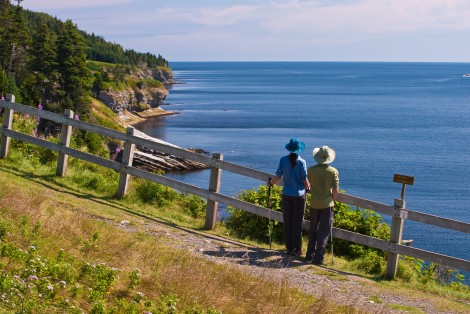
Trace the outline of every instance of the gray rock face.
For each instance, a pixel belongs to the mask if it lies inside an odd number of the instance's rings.
[[[119,112],[125,109],[129,111],[141,111],[146,109],[159,107],[168,95],[168,91],[164,88],[147,87],[141,88],[143,89],[129,87],[123,90],[115,90],[111,88],[100,92],[98,99],[115,112]]]
[[[117,90],[111,88],[99,92],[98,99],[101,101],[115,112],[119,112],[125,109],[129,111],[141,111],[152,108],[156,108],[161,105],[168,95],[168,90],[163,87],[136,86],[134,87],[126,87],[125,89]],[[140,80],[147,79],[159,80],[163,85],[176,83],[173,79],[173,75],[172,71],[168,69],[156,68],[151,69],[146,67],[138,67],[131,72],[130,76]]]

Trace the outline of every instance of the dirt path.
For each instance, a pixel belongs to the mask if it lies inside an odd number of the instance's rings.
[[[186,229],[153,219],[145,219],[140,222],[142,227],[148,234],[157,237],[170,245],[208,259],[216,263],[231,265],[243,271],[266,280],[276,282],[287,281],[290,286],[299,288],[304,292],[318,297],[323,296],[332,300],[337,304],[350,305],[371,313],[429,313],[433,314],[452,313],[452,309],[444,310],[439,310],[430,299],[423,300],[417,296],[401,295],[392,291],[386,291],[375,282],[357,275],[341,272],[329,266],[321,267],[306,263],[303,258],[296,258],[278,251],[249,246],[227,239],[213,235]],[[118,223],[114,222],[120,229],[132,231],[133,227],[128,221]]]

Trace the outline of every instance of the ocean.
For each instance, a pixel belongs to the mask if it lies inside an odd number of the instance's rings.
[[[391,205],[395,198],[400,198],[401,184],[393,182],[394,173],[415,177],[414,185],[407,186],[405,197],[409,209],[462,221],[470,222],[470,78],[462,76],[470,71],[470,63],[395,63],[349,62],[173,62],[174,79],[179,82],[170,88],[164,109],[179,113],[171,116],[152,118],[136,126],[143,132],[183,147],[193,147],[223,154],[225,160],[272,173],[276,170],[279,158],[287,153],[284,146],[292,136],[306,143],[306,149],[301,155],[309,165],[314,164],[312,149],[326,144],[335,150],[337,156],[333,164],[340,172],[340,187],[345,193]],[[404,239],[413,239],[415,247],[470,260],[470,235],[409,221],[405,221]],[[233,196],[243,190],[254,188],[264,183],[227,172],[222,172],[221,192]],[[173,178],[205,188],[208,188],[209,170],[182,174],[169,174]],[[382,215],[387,222],[391,219]]]

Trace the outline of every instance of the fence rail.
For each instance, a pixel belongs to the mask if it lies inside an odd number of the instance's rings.
[[[211,229],[215,228],[218,202],[264,217],[281,222],[283,221],[282,213],[237,199],[220,193],[221,175],[222,170],[228,171],[265,182],[272,174],[225,161],[222,154],[215,154],[211,157],[134,135],[134,128],[128,128],[126,133],[121,132],[102,127],[82,121],[73,119],[73,112],[67,111],[62,115],[15,103],[13,95],[8,95],[6,101],[0,99],[0,107],[5,108],[3,127],[0,131],[1,140],[0,147],[0,158],[6,158],[11,138],[59,152],[57,175],[65,176],[67,168],[67,157],[72,156],[120,172],[120,181],[116,197],[123,197],[127,192],[128,183],[130,176],[138,177],[147,180],[165,185],[184,192],[193,194],[207,199],[206,228]],[[396,200],[393,206],[388,205],[346,194],[339,193],[338,198],[339,202],[378,212],[392,217],[391,235],[390,242],[337,228],[333,228],[333,237],[376,248],[388,252],[386,277],[391,278],[395,276],[400,254],[417,258],[470,272],[470,261],[402,245],[403,222],[407,219],[465,233],[470,233],[470,223],[450,219],[427,214],[407,209],[403,200]],[[145,171],[132,166],[134,146],[140,146],[201,163],[211,167],[211,176],[206,189]],[[69,147],[72,126],[73,127],[123,141],[124,145],[124,156],[122,162],[118,162],[73,149]],[[16,111],[56,122],[62,125],[62,129],[60,143],[54,143],[36,137],[12,130],[13,115]],[[303,221],[303,228],[309,232],[309,221]]]

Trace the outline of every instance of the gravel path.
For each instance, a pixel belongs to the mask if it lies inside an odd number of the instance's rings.
[[[329,266],[316,266],[306,263],[303,258],[296,258],[278,251],[249,246],[238,242],[217,236],[183,228],[153,219],[149,219],[140,222],[147,233],[158,238],[165,243],[203,257],[216,263],[233,265],[232,266],[268,281],[278,282],[287,281],[290,286],[299,288],[304,292],[318,297],[323,296],[332,300],[337,304],[350,305],[370,313],[428,313],[432,314],[455,313],[450,309],[444,311],[436,309],[431,301],[403,295],[390,291],[384,292],[375,282],[360,276],[339,271]],[[129,231],[138,230],[126,220],[120,223],[112,222],[120,228]],[[403,309],[407,307],[408,311]]]

